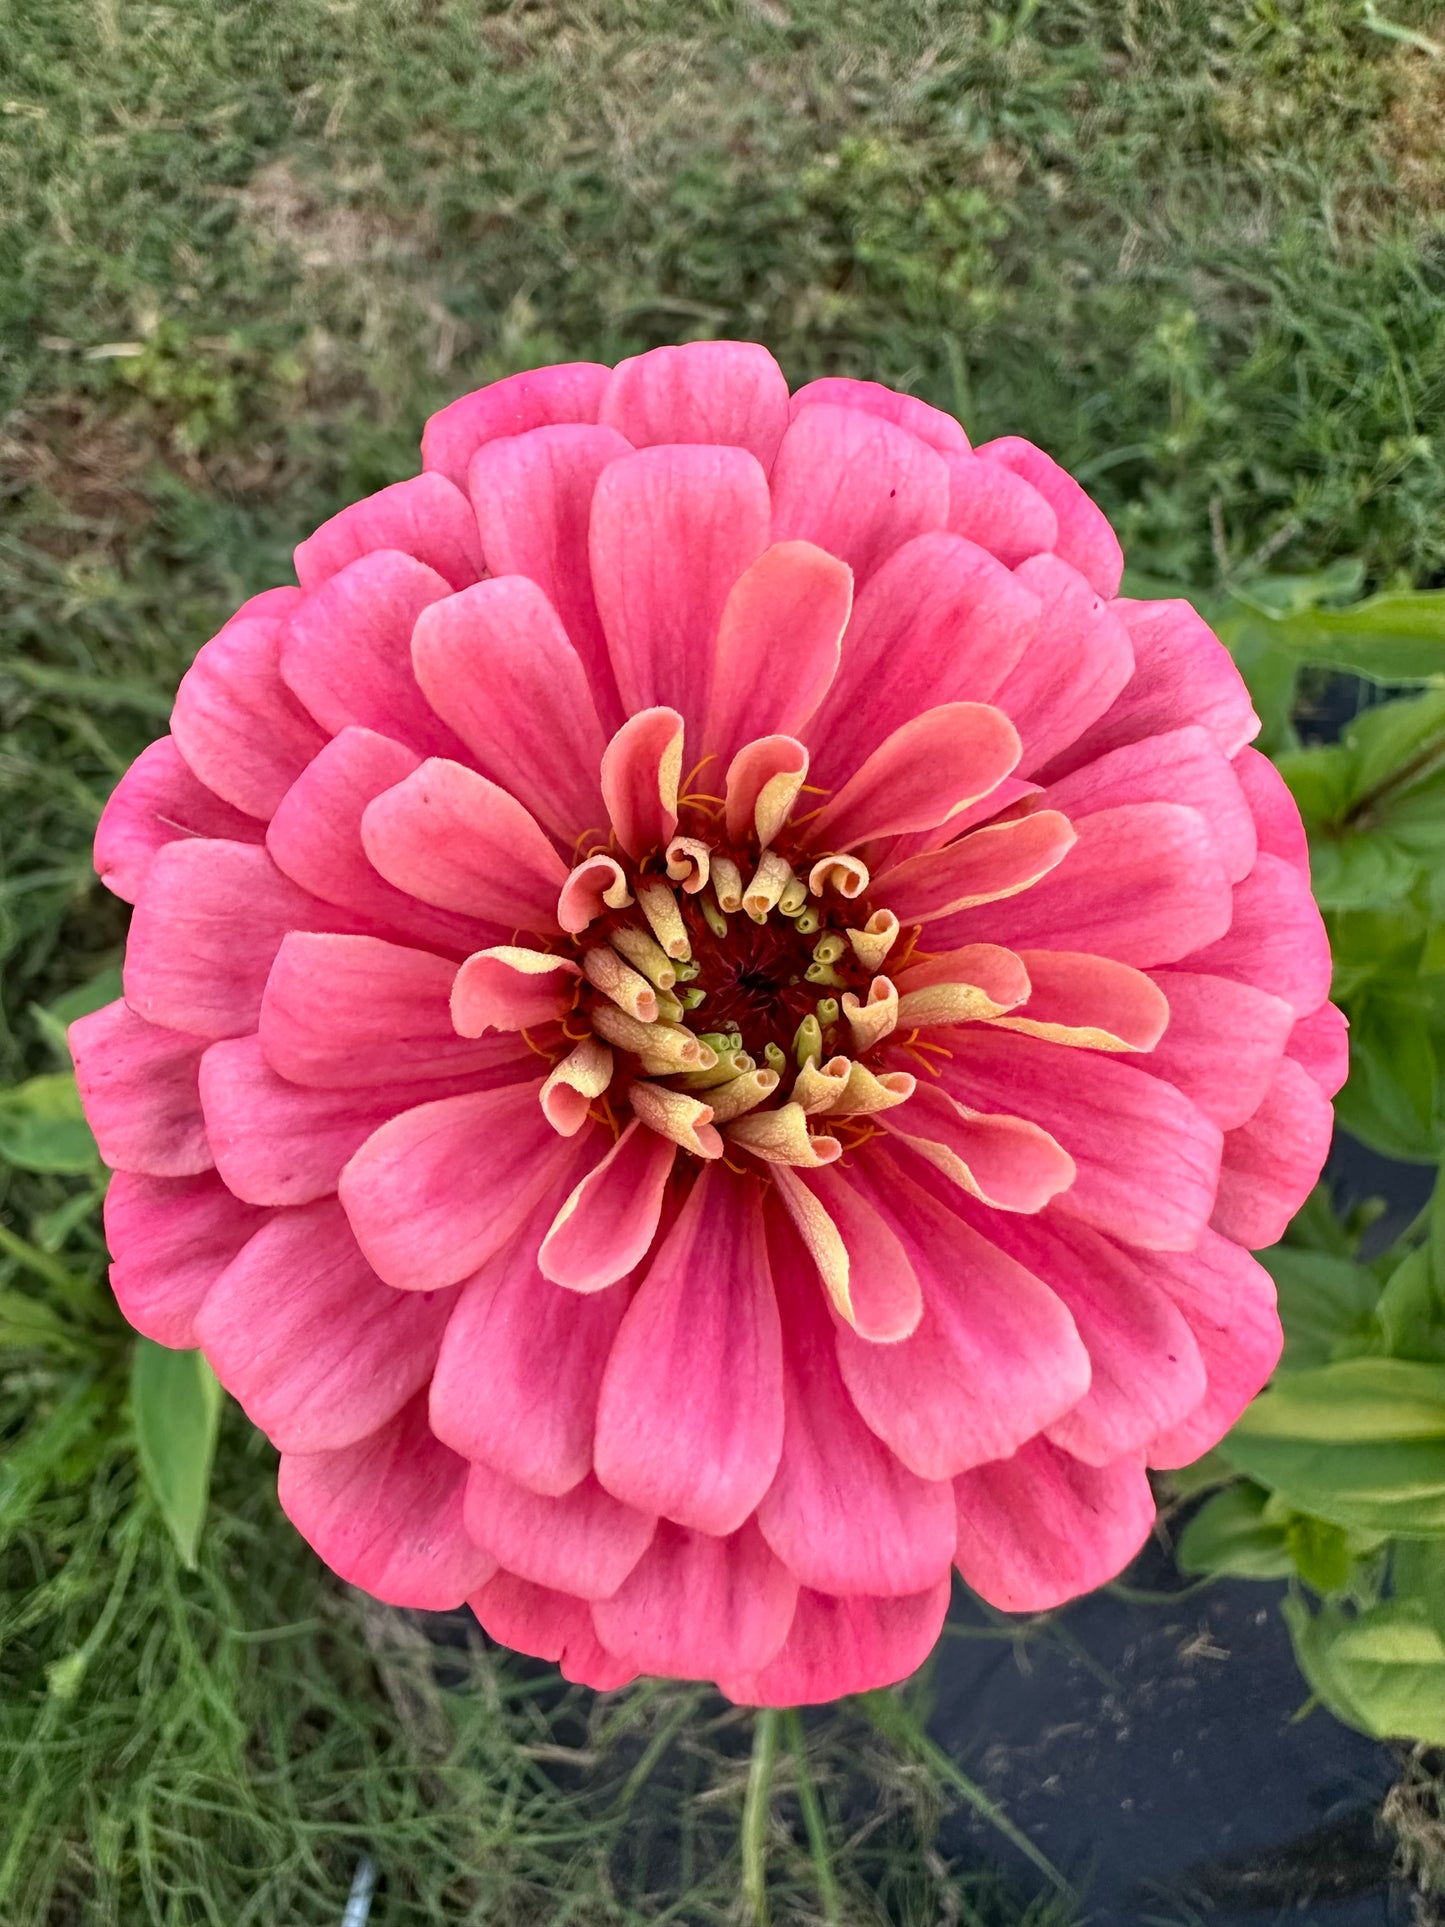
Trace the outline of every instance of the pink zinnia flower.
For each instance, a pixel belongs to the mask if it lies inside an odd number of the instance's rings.
[[[1099,510],[1042,451],[1013,438],[973,450],[952,418],[872,383],[817,381],[794,395],[762,347],[719,342],[520,375],[460,399],[427,424],[422,473],[340,513],[296,550],[298,586],[257,595],[197,655],[162,737],[120,782],[96,837],[102,878],[135,906],[120,1001],[72,1031],[86,1109],[114,1177],[106,1209],[116,1295],[133,1325],[165,1345],[198,1346],[280,1452],[282,1503],[341,1576],[396,1604],[473,1607],[489,1633],[601,1688],[643,1673],[709,1678],[742,1702],[810,1702],[895,1680],[917,1667],[940,1631],[952,1569],[1004,1609],[1046,1609],[1117,1574],[1153,1520],[1146,1466],[1180,1466],[1216,1442],[1272,1370],[1281,1342],[1270,1280],[1247,1251],[1276,1239],[1320,1172],[1345,1051],[1298,813],[1272,767],[1248,746],[1258,722],[1227,654],[1187,603],[1119,599],[1120,549]]]

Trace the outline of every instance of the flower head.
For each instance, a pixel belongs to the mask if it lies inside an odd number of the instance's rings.
[[[171,729],[123,778],[99,826],[97,867],[134,909],[122,1000],[72,1031],[85,1104],[114,1177],[106,1209],[116,1295],[135,1326],[167,1345],[196,1345],[281,1452],[281,1499],[301,1531],[343,1577],[403,1605],[472,1605],[490,1633],[601,1687],[644,1672],[713,1679],[737,1700],[801,1703],[892,1681],[916,1667],[939,1632],[952,1568],[1008,1609],[1044,1609],[1115,1575],[1140,1546],[1154,1514],[1145,1467],[1183,1464],[1217,1440],[1274,1367],[1280,1339],[1269,1280],[1247,1251],[1276,1238],[1320,1171],[1344,1049],[1298,816],[1271,766],[1247,745],[1258,724],[1228,655],[1186,603],[1119,599],[1120,551],[1102,514],[1042,451],[1011,438],[973,450],[951,417],[873,384],[825,380],[793,394],[761,347],[706,344],[516,376],[458,400],[427,425],[422,473],[340,513],[296,550],[298,585],[254,597],[200,652],[179,688]]]

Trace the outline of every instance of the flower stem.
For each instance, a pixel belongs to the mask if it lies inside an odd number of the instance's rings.
[[[794,1707],[785,1713],[788,1743],[795,1763],[800,1804],[814,1869],[823,1919],[828,1927],[836,1927],[840,1919],[840,1899],[831,1860],[825,1817],[806,1758],[806,1738],[799,1713]]]
[[[768,1917],[766,1849],[772,1776],[777,1750],[780,1715],[777,1709],[762,1708],[755,1715],[752,1753],[742,1820],[741,1838],[743,1891],[747,1914],[754,1927],[767,1927]]]

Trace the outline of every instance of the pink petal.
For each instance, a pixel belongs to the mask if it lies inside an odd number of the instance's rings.
[[[400,889],[427,902],[491,924],[500,931],[545,932],[556,929],[556,900],[569,872],[535,819],[507,791],[459,763],[431,758],[412,775],[368,804],[362,819],[362,841],[373,866]]]
[[[335,1192],[342,1167],[372,1132],[394,1114],[440,1096],[458,1094],[456,1083],[433,1080],[326,1090],[304,1087],[279,1076],[266,1061],[258,1036],[212,1043],[200,1062],[200,1095],[210,1147],[223,1181],[238,1198],[266,1206],[295,1206]]]
[[[513,1649],[558,1664],[564,1678],[605,1693],[634,1680],[637,1671],[619,1662],[598,1641],[588,1604],[570,1595],[538,1587],[501,1571],[469,1603],[486,1633],[494,1640]]]
[[[893,732],[834,795],[809,827],[809,839],[815,848],[846,851],[871,838],[936,828],[993,790],[1011,773],[1020,752],[1019,736],[1003,712],[985,704],[955,703],[928,709]]]
[[[663,1522],[646,1554],[613,1597],[593,1604],[593,1622],[604,1647],[631,1666],[651,1675],[690,1679],[757,1671],[780,1649],[787,1635],[797,1599],[797,1582],[774,1557],[751,1520],[730,1537],[714,1537]]]
[[[817,782],[840,785],[891,732],[925,709],[956,700],[990,701],[1018,660],[1038,623],[1040,603],[1009,570],[972,543],[948,534],[930,534],[901,547],[861,589],[843,641],[840,671],[808,732]]]
[[[1024,562],[1014,574],[1018,583],[1038,597],[1042,611],[1030,646],[991,699],[1013,719],[1024,745],[1018,773],[1030,776],[1071,744],[1106,711],[1129,682],[1135,660],[1128,633],[1112,606],[1101,602],[1082,575],[1054,554],[1042,554]]]
[[[773,541],[800,539],[812,542],[848,563],[860,584],[909,539],[944,526],[948,507],[948,470],[941,456],[913,434],[869,410],[812,402],[797,412],[781,443],[771,474]]]
[[[432,954],[365,936],[297,933],[285,937],[270,973],[260,1015],[260,1041],[272,1069],[293,1083],[328,1089],[355,1086],[410,1084],[422,1079],[474,1076],[513,1065],[519,1074],[537,1065],[520,1040],[510,1036],[472,1041],[456,1035],[449,1001],[456,966]]]
[[[1007,1010],[1022,1005],[1032,992],[1029,974],[1017,954],[985,943],[946,952],[928,953],[926,961],[910,963],[893,977],[901,997],[920,989],[940,984],[964,984],[981,989],[991,1002]]]
[[[297,580],[307,594],[361,556],[380,550],[397,551],[424,563],[457,590],[477,581],[484,569],[476,519],[463,492],[437,472],[424,472],[343,508],[297,547],[294,558]]]
[[[1133,649],[1134,675],[1108,712],[1057,761],[1059,771],[1113,749],[1190,723],[1208,729],[1226,756],[1232,757],[1256,734],[1260,726],[1243,681],[1227,651],[1191,606],[1183,600],[1148,602],[1121,599],[1111,605],[1127,631]]]
[[[1040,1438],[1009,1459],[967,1473],[955,1482],[959,1530],[956,1564],[968,1585],[990,1604],[1013,1613],[1050,1610],[1117,1577],[1141,1549],[1150,1534],[1156,1512],[1143,1465],[1130,1458],[1104,1468],[1087,1466]]]
[[[171,843],[156,854],[131,922],[123,971],[126,1003],[148,1021],[208,1038],[249,1034],[256,1029],[268,973],[285,934],[292,930],[331,931],[346,920],[344,913],[310,896],[283,877],[264,848],[216,840]]]
[[[806,747],[794,737],[770,734],[744,743],[728,764],[723,785],[726,835],[735,843],[745,844],[756,835],[760,844],[770,844],[777,830],[765,834],[767,817],[776,814],[774,804],[781,808],[781,820],[785,821],[808,773],[809,756]]]
[[[411,636],[421,610],[452,593],[449,583],[428,566],[394,550],[379,550],[353,561],[307,596],[291,615],[281,650],[281,672],[286,684],[329,736],[354,723],[399,740],[422,755],[455,755],[460,745],[425,701],[411,668]]]
[[[843,1313],[832,1290],[828,1296],[860,1337],[875,1343],[894,1343],[916,1330],[923,1312],[921,1289],[905,1243],[851,1181],[849,1174],[828,1169],[796,1173],[783,1166],[774,1175],[779,1197],[793,1223],[797,1237],[785,1239],[772,1256],[776,1276],[780,1249],[787,1268],[806,1280],[809,1302],[822,1309],[814,1270],[822,1272],[825,1288],[830,1281],[808,1232],[817,1219],[817,1210],[798,1208],[810,1204],[822,1210],[847,1257],[849,1314]]]
[[[666,1185],[676,1158],[677,1146],[634,1120],[627,1125],[611,1150],[576,1186],[543,1239],[538,1263],[543,1276],[573,1292],[594,1293],[626,1277],[646,1256],[659,1224]]]
[[[1001,1029],[1016,1029],[1066,1043],[1112,1049],[1121,1044],[1138,1053],[1153,1053],[1170,1020],[1170,1006],[1163,990],[1141,972],[1112,960],[1087,954],[1029,949],[1015,959],[1028,974],[1029,988],[1026,1000],[1004,1017],[995,1020]],[[1154,1068],[1151,1056],[1144,1068]]]
[[[966,453],[949,459],[950,489],[948,528],[995,555],[1005,566],[1013,568],[1031,556],[1056,550],[1060,523],[1048,501],[1030,482],[998,463]]]
[[[346,1581],[393,1606],[425,1610],[452,1610],[495,1574],[495,1561],[468,1538],[461,1518],[466,1463],[436,1442],[427,1427],[425,1401],[418,1397],[379,1430],[351,1445],[316,1454],[282,1453],[277,1492],[287,1517],[328,1566]]]
[[[1043,451],[1020,437],[1004,437],[978,447],[978,457],[999,465],[1023,478],[1044,497],[1057,516],[1058,536],[1052,546],[1058,555],[1085,576],[1099,595],[1107,598],[1117,596],[1124,560],[1116,537],[1107,520],[1078,483]]]
[[[789,396],[785,377],[770,352],[755,343],[720,341],[661,347],[618,363],[599,405],[599,420],[621,432],[637,449],[660,444],[716,443],[747,448],[766,469],[770,466],[789,419]]]
[[[544,1497],[479,1462],[471,1466],[467,1479],[465,1518],[468,1532],[479,1545],[485,1545],[508,1571],[536,1585],[569,1592],[588,1600],[602,1600],[615,1593],[645,1552],[654,1534],[656,1519],[621,1505],[589,1476],[562,1496]]]
[[[94,843],[94,864],[104,886],[125,901],[135,903],[155,853],[169,842],[192,837],[260,842],[261,824],[217,797],[194,775],[169,734],[147,746],[114,788],[100,816]]]
[[[966,434],[955,418],[910,395],[903,394],[877,382],[826,376],[803,385],[792,397],[791,412],[795,417],[806,407],[822,403],[860,410],[893,423],[944,454],[965,454],[969,448]]]
[[[874,880],[872,894],[905,923],[946,918],[950,940],[961,921],[957,913],[982,905],[991,906],[988,917],[978,921],[991,924],[998,913],[991,907],[1001,900],[1031,891],[1072,852],[1077,834],[1067,818],[1052,810],[972,831],[940,850],[923,853],[885,871]],[[935,947],[935,935],[930,931],[929,948]]]
[[[197,1338],[220,1381],[282,1451],[319,1452],[354,1444],[393,1418],[428,1381],[454,1297],[440,1292],[423,1295],[389,1290],[366,1264],[337,1201],[330,1199],[271,1215],[213,1284],[196,1316]]]
[[[1276,1243],[1318,1179],[1330,1147],[1334,1115],[1328,1098],[1303,1066],[1288,1056],[1278,1064],[1272,1082],[1260,1107],[1248,1121],[1225,1135],[1213,1228],[1240,1244],[1255,1250]]]
[[[289,617],[280,611],[233,618],[197,655],[178,687],[170,729],[180,754],[202,785],[245,814],[266,821],[290,786],[327,739],[281,678],[280,660]]]
[[[534,1492],[555,1497],[573,1489],[590,1472],[598,1393],[607,1360],[629,1298],[625,1287],[584,1295],[559,1288],[538,1273],[532,1226],[510,1251],[497,1255],[463,1287],[444,1340],[432,1382],[431,1423],[438,1437],[468,1458],[483,1461]]]
[[[399,890],[378,875],[362,844],[362,817],[369,803],[416,771],[420,760],[410,749],[370,730],[348,725],[324,747],[284,797],[266,833],[266,846],[281,872],[322,901],[353,913],[357,921],[393,930],[406,940],[466,955],[486,933],[474,920],[440,911]]]
[[[872,1344],[842,1326],[837,1334],[839,1364],[848,1390],[866,1424],[920,1479],[945,1479],[985,1461],[1007,1454],[1076,1404],[1089,1387],[1089,1359],[1069,1314],[1055,1294],[887,1158],[870,1147],[868,1196],[889,1214],[904,1240],[923,1289],[924,1314],[914,1335],[895,1345]]]
[[[1246,1122],[1262,1102],[1290,1033],[1294,1015],[1289,1005],[1263,991],[1225,978],[1172,969],[1158,973],[1153,979],[1169,1001],[1170,1017],[1165,1034],[1139,1068],[1169,1081],[1226,1132]]]
[[[1188,956],[1189,969],[1248,983],[1287,1001],[1300,1017],[1314,1013],[1328,998],[1332,971],[1328,942],[1320,914],[1310,893],[1308,878],[1293,865],[1279,858],[1262,853],[1249,877],[1234,888],[1232,922],[1218,940]]]
[[[424,1104],[383,1124],[344,1168],[338,1191],[359,1242],[379,1275],[402,1290],[427,1292],[463,1279],[511,1245],[543,1194],[592,1147],[559,1137],[545,1122],[538,1101],[538,1084],[528,1082]]]
[[[653,1258],[619,1330],[602,1384],[594,1462],[602,1483],[623,1502],[703,1531],[723,1535],[736,1531],[770,1484],[780,1455],[783,1417],[781,1340],[756,1179],[736,1176],[725,1164],[711,1163],[695,1178],[681,1211]]]
[[[696,727],[705,712],[714,641],[730,589],[768,546],[770,509],[766,479],[755,458],[744,450],[711,446],[657,447],[612,464],[599,479],[591,511],[590,552],[594,590],[624,710],[629,714],[661,704],[673,706]]]
[[[803,1586],[834,1594],[904,1595],[931,1587],[948,1573],[957,1533],[951,1489],[946,1480],[925,1481],[907,1469],[861,1419],[839,1373],[833,1327],[796,1239],[771,1246],[783,1304],[785,1426],[779,1468],[759,1507],[756,1519],[766,1541]],[[775,1262],[783,1252],[792,1258],[785,1271]]]
[[[519,437],[489,442],[472,460],[470,475],[472,499],[483,534],[488,566],[493,577],[528,577],[546,597],[580,661],[599,712],[612,729],[624,718],[591,581],[588,546],[593,497],[599,476],[609,464],[633,452],[629,443],[610,428],[568,425],[540,429]]]
[[[1076,1162],[1075,1183],[1055,1200],[1053,1209],[1146,1248],[1191,1249],[1212,1211],[1222,1145],[1221,1131],[1172,1086],[1119,1059],[979,1026],[970,1033],[967,1052],[942,1066],[941,1082],[964,1103],[989,1112],[1009,1112],[1032,1120],[1054,1136]]]
[[[946,1578],[927,1592],[904,1598],[840,1598],[801,1590],[787,1640],[773,1660],[754,1674],[720,1680],[720,1691],[739,1704],[788,1707],[825,1703],[850,1695],[896,1684],[917,1670],[931,1652],[941,1631],[950,1599],[951,1584]]]
[[[422,436],[423,468],[442,472],[461,488],[466,485],[469,462],[478,447],[497,438],[518,436],[552,423],[593,422],[612,370],[598,363],[574,362],[518,373],[461,397],[429,418]]]
[[[1205,1397],[1186,1419],[1153,1442],[1148,1462],[1164,1469],[1187,1465],[1218,1443],[1272,1374],[1283,1346],[1274,1285],[1265,1269],[1243,1249],[1208,1230],[1194,1251],[1179,1254],[1131,1253],[1147,1280],[1171,1296],[1190,1326],[1207,1368],[1208,1388]]]
[[[1341,1010],[1328,1002],[1305,1018],[1298,1020],[1290,1031],[1286,1049],[1288,1055],[1300,1063],[1320,1088],[1326,1098],[1332,1098],[1345,1082],[1349,1070],[1348,1021]]]
[[[1208,827],[1198,811],[1178,804],[1145,803],[1099,812],[1072,824],[1077,838],[1056,873],[1006,901],[952,915],[929,931],[929,948],[988,941],[1015,949],[1051,947],[1096,954],[1144,969],[1185,958],[1205,969],[1194,952],[1222,937],[1237,909]],[[974,836],[997,835],[996,829],[973,832]]]
[[[572,961],[518,948],[502,947],[474,954],[463,963],[453,983],[450,1002],[452,1021],[458,1035],[475,1039],[490,1030],[515,1031],[561,1019],[572,1006],[580,971]]]
[[[506,790],[569,849],[585,830],[605,825],[597,774],[606,741],[579,657],[544,593],[522,575],[499,576],[430,606],[419,617],[412,638],[413,670],[435,713],[456,731],[481,773]]]
[[[838,670],[843,635],[852,605],[852,575],[846,565],[808,542],[774,543],[736,579],[726,599],[716,635],[700,752],[708,763],[702,787],[712,789],[734,755],[763,731],[795,736],[823,700]]]
[[[1044,1129],[1006,1108],[998,1115],[957,1104],[945,1091],[923,1082],[904,1105],[881,1114],[876,1122],[953,1183],[999,1210],[1034,1213],[1076,1181],[1074,1158]],[[970,1030],[968,1038],[970,1053],[976,1033]]]
[[[103,1160],[114,1170],[128,1170],[157,1177],[180,1177],[208,1171],[213,1163],[198,1096],[198,1072],[204,1040],[152,1025],[135,1015],[123,1001],[116,1001],[74,1022],[67,1035],[84,1110]]]
[[[1259,850],[1292,864],[1309,876],[1308,842],[1298,807],[1282,776],[1268,758],[1252,747],[1244,747],[1234,757],[1232,766],[1243,790],[1255,822]]]
[[[677,805],[683,753],[683,719],[676,710],[664,706],[635,713],[613,736],[604,753],[601,768],[601,786],[607,813],[621,849],[637,861],[665,847],[677,826]]]
[[[997,1244],[1053,1290],[1067,1308],[1091,1360],[1090,1386],[1078,1403],[1047,1427],[1048,1438],[1087,1465],[1105,1466],[1125,1456],[1141,1453],[1160,1432],[1178,1423],[1199,1404],[1206,1391],[1205,1366],[1191,1330],[1170,1297],[1145,1279],[1127,1256],[1105,1238],[1052,1212],[1034,1220],[983,1214],[964,1204],[959,1208],[981,1234]]]
[[[1191,725],[1121,747],[1080,767],[1045,789],[1045,803],[1076,820],[1099,811],[1146,802],[1168,802],[1192,806],[1202,814],[1214,838],[1219,858],[1231,882],[1239,881],[1253,866],[1257,852],[1254,820],[1234,768],[1205,729]]]
[[[118,1172],[109,1183],[104,1206],[106,1241],[113,1255],[109,1282],[127,1322],[158,1343],[182,1350],[196,1346],[195,1315],[212,1284],[268,1215],[234,1198],[214,1173],[176,1179],[158,1179]]]

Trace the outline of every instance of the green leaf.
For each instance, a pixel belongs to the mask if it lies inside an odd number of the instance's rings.
[[[187,1567],[193,1567],[205,1512],[222,1395],[218,1381],[199,1351],[174,1351],[141,1338],[134,1354],[131,1383],[132,1410],[139,1458],[146,1482]]]
[[[1270,1494],[1250,1481],[1241,1481],[1212,1496],[1191,1518],[1180,1537],[1176,1558],[1182,1572],[1262,1579],[1289,1577],[1294,1568],[1287,1541],[1287,1530],[1263,1517]]]
[[[1423,1247],[1409,1254],[1394,1271],[1380,1296],[1376,1316],[1383,1344],[1394,1358],[1430,1361],[1445,1358],[1445,1307],[1438,1296],[1429,1248]]]
[[[1293,1372],[1369,1349],[1374,1333],[1373,1316],[1381,1288],[1377,1276],[1349,1258],[1279,1244],[1258,1255],[1276,1282],[1286,1345],[1280,1369]]]
[[[1282,615],[1274,624],[1279,647],[1286,649],[1300,662],[1346,671],[1385,683],[1423,680],[1445,673],[1445,591],[1389,591],[1342,609],[1315,608]],[[1257,602],[1261,585],[1251,584],[1249,594]]]
[[[112,965],[46,1006],[31,1005],[31,1014],[42,1035],[63,1062],[70,1063],[67,1035],[69,1024],[122,996],[121,970]]]
[[[1351,1074],[1335,1103],[1338,1121],[1355,1136],[1380,1153],[1414,1162],[1435,1162],[1445,1147],[1435,1030],[1429,1011],[1392,992],[1365,995],[1345,1000],[1350,1022]]]
[[[1366,910],[1386,906],[1407,898],[1419,878],[1421,866],[1418,856],[1403,847],[1393,833],[1382,829],[1336,836],[1322,835],[1310,841],[1311,881],[1315,898],[1324,910]]]
[[[1243,1413],[1230,1437],[1231,1446],[1240,1433],[1256,1439],[1283,1439],[1337,1443],[1427,1439],[1445,1442],[1445,1366],[1393,1358],[1357,1357],[1281,1377]]]
[[[1324,1594],[1343,1590],[1349,1583],[1354,1569],[1354,1558],[1348,1533],[1340,1526],[1302,1514],[1291,1521],[1286,1530],[1286,1539],[1290,1556],[1301,1578],[1316,1592]]]
[[[0,1092],[0,1157],[20,1168],[37,1172],[60,1173],[94,1172],[98,1163],[97,1150],[83,1115],[74,1076],[67,1072],[38,1076],[21,1085]]]
[[[1412,1600],[1441,1637],[1445,1640],[1445,1540],[1414,1540],[1401,1538],[1393,1544],[1391,1559],[1391,1578],[1393,1594],[1396,1598]]]
[[[1411,1739],[1434,1745],[1445,1744],[1445,1642],[1414,1600],[1388,1600],[1352,1616],[1331,1602],[1312,1615],[1301,1598],[1292,1598],[1283,1607],[1299,1664],[1314,1693],[1342,1719],[1378,1739]]]

